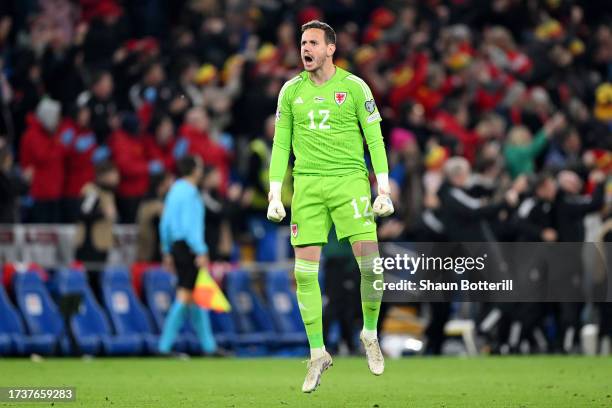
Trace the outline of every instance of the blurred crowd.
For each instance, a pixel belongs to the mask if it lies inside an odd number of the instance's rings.
[[[190,153],[202,157],[207,169],[202,188],[207,208],[207,237],[212,259],[228,259],[236,242],[253,240],[248,220],[265,218],[267,180],[277,95],[284,82],[300,71],[299,25],[315,18],[330,23],[337,32],[336,64],[364,78],[371,88],[383,117],[383,132],[388,153],[396,214],[378,225],[381,241],[559,241],[610,240],[612,145],[612,6],[608,0],[347,0],[325,1],[259,0],[138,0],[3,0],[0,11],[0,222],[79,223],[89,232],[117,223],[140,223],[144,246],[138,253],[143,260],[159,259],[154,229],[178,159]],[[110,243],[83,234],[80,247],[103,253]],[[594,229],[585,230],[583,221],[588,214],[599,214]]]

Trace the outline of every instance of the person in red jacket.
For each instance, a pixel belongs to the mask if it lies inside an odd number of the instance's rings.
[[[177,160],[188,154],[198,156],[202,159],[206,166],[214,167],[220,172],[221,178],[221,184],[218,191],[225,197],[229,181],[230,165],[230,155],[222,146],[210,138],[208,133],[209,123],[209,119],[205,110],[200,107],[194,107],[189,110],[185,116],[185,122],[180,128],[178,133],[179,137],[174,147],[174,156]]]
[[[456,153],[466,158],[472,165],[475,162],[477,150],[483,141],[477,132],[472,130],[467,127],[469,123],[469,112],[466,106],[458,102],[448,104],[447,110],[440,110],[434,115],[433,123],[439,132],[451,138],[456,139],[459,143]]]
[[[174,124],[170,116],[158,116],[152,120],[149,129],[149,134],[145,139],[146,156],[151,160],[158,160],[162,162],[166,171],[174,172],[175,168],[175,159],[173,153],[175,142],[175,131]]]
[[[121,128],[112,133],[110,140],[110,147],[113,159],[120,173],[120,181],[117,191],[117,205],[121,223],[134,223],[140,202],[149,189],[149,175],[161,173],[164,169],[163,163],[158,160],[150,160],[146,153],[144,139],[141,134],[138,118],[132,113],[125,113],[122,118]]]
[[[64,182],[64,165],[65,147],[57,132],[61,114],[61,104],[54,100],[45,98],[38,104],[35,112],[28,115],[27,120],[27,128],[20,142],[20,161],[26,177],[30,179],[30,195],[34,201],[30,217],[30,221],[34,223],[55,223],[60,222],[61,215],[60,204]]]
[[[72,223],[77,221],[79,215],[81,198],[81,192],[84,185],[95,180],[95,170],[93,158],[94,153],[97,147],[96,138],[90,127],[91,112],[87,105],[83,105],[77,108],[73,118],[66,118],[61,125],[59,131],[60,139],[68,142],[67,146],[65,160],[65,176],[63,194],[62,217],[62,222],[67,223]]]

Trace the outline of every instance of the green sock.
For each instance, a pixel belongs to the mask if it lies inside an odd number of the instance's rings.
[[[307,335],[309,343],[311,349],[324,347],[322,324],[322,299],[318,279],[319,262],[308,261],[300,259],[296,259],[295,264],[295,275],[297,287],[297,298],[300,311]]]
[[[375,281],[381,281],[375,287],[382,288],[383,274],[374,274],[373,267],[374,258],[379,257],[378,251],[367,255],[355,257],[360,269],[361,278],[360,289],[361,295],[364,326],[365,330],[376,330],[382,296],[382,290],[375,289],[374,284]]]

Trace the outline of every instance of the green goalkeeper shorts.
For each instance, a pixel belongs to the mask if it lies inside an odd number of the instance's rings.
[[[360,172],[342,176],[312,176],[302,175],[294,176],[294,191],[291,208],[291,245],[296,246],[301,246],[326,243],[332,222],[335,226],[338,240],[349,238],[356,235],[360,235],[359,239],[376,241],[376,226],[371,204],[370,184],[366,174]]]

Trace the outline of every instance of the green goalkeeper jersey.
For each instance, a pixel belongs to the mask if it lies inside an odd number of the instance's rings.
[[[295,156],[294,175],[307,175],[336,176],[350,174],[360,171],[367,172],[364,160],[363,130],[376,174],[388,172],[387,161],[380,126],[381,117],[368,85],[360,78],[336,66],[336,72],[328,81],[321,85],[314,84],[306,71],[286,82],[279,93],[273,151],[270,169],[270,181],[283,181],[291,148]]]

